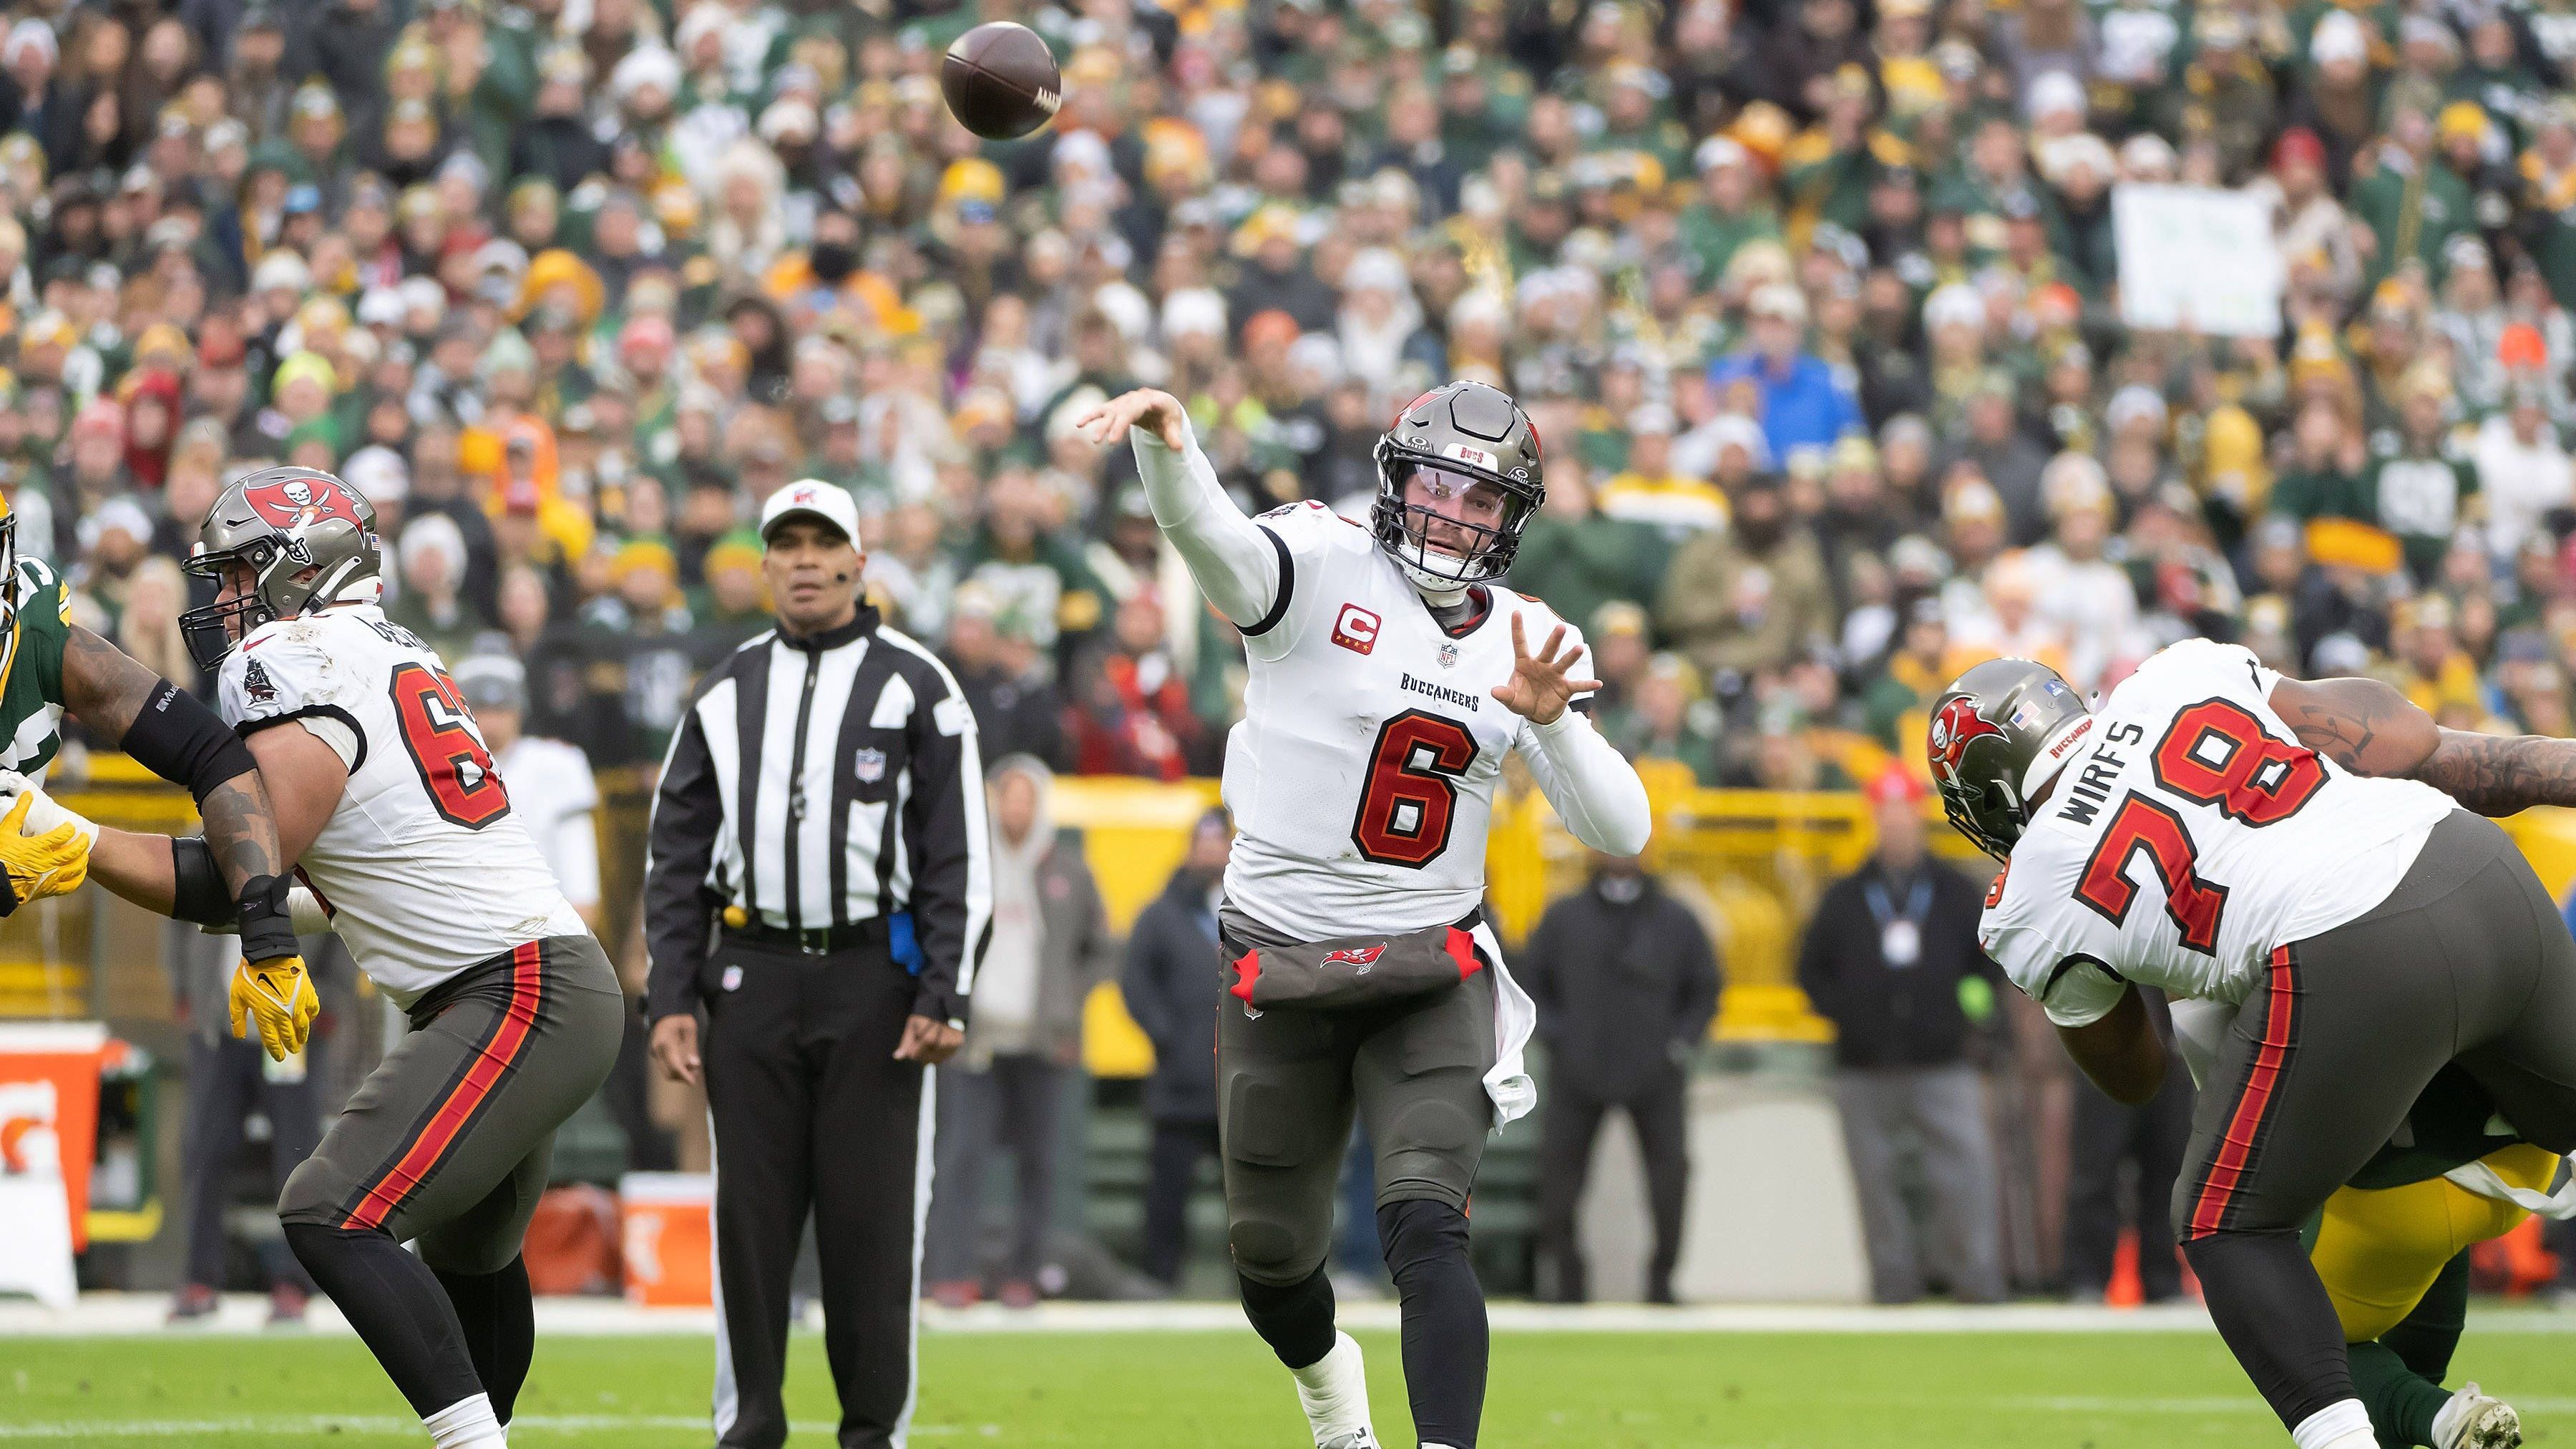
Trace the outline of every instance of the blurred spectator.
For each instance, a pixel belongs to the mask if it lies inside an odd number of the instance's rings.
[[[1658,653],[1645,662],[1634,684],[1629,703],[1603,708],[1599,724],[1608,739],[1633,761],[1666,760],[1686,767],[1695,783],[1712,786],[1720,783],[1719,735],[1720,713],[1717,705],[1706,697],[1697,671],[1686,659],[1671,653]]]
[[[1070,746],[1079,773],[1119,774],[1177,781],[1207,760],[1210,733],[1194,712],[1187,677],[1167,646],[1161,605],[1150,594],[1140,594],[1119,606],[1111,638],[1077,664],[1075,696],[1068,710]]]
[[[2449,376],[2437,366],[2425,361],[2410,368],[2397,381],[2398,431],[2393,446],[2374,463],[2363,484],[2374,508],[2374,521],[2401,541],[2407,566],[2420,585],[2432,582],[2457,528],[2476,519],[2481,506],[2478,470],[2451,442],[2447,417],[2452,398]]]
[[[1669,552],[1658,529],[1637,517],[1612,517],[1598,509],[1583,471],[1577,466],[1551,465],[1542,509],[1525,530],[1511,575],[1513,586],[1549,601],[1563,618],[1589,621],[1604,604],[1616,600],[1643,603],[1653,598]]]
[[[419,636],[452,667],[462,660],[486,624],[462,602],[461,589],[467,561],[466,547],[458,525],[441,513],[415,518],[402,532],[397,550],[399,592],[386,607],[387,620]]]
[[[1999,974],[1976,945],[1981,894],[1972,883],[1925,852],[1924,789],[1907,770],[1891,764],[1867,787],[1878,837],[1869,862],[1825,891],[1810,921],[1800,950],[1798,978],[1816,1008],[1836,1026],[1836,1093],[1867,1238],[1874,1298],[1880,1302],[1911,1302],[1937,1282],[1962,1302],[1998,1302],[2004,1294],[1996,1149],[1988,1127],[1982,1081],[1968,1058],[1973,1027],[1993,1012]],[[1918,1229],[1902,1188],[1909,1172],[1920,1173],[1932,1202],[1928,1232]],[[1904,1159],[1909,1140],[1920,1150],[1912,1165]]]
[[[1674,648],[1686,655],[1722,694],[1731,694],[1748,676],[1784,667],[1794,655],[1832,639],[1831,597],[1820,550],[1806,525],[1792,516],[1777,476],[1760,475],[1748,480],[1735,499],[1734,517],[1726,530],[1698,533],[1675,552],[1655,605],[1657,623]]]
[[[508,789],[512,813],[522,821],[572,904],[596,934],[603,926],[597,823],[600,796],[594,774],[581,752],[565,742],[526,735],[527,685],[524,668],[510,656],[478,654],[465,658],[452,672],[496,769]]]
[[[1520,954],[1519,978],[1538,1008],[1538,1035],[1548,1049],[1547,1099],[1540,1151],[1540,1253],[1554,1267],[1556,1300],[1577,1303],[1590,1297],[1585,1265],[1576,1240],[1576,1216],[1602,1117],[1613,1107],[1624,1110],[1637,1136],[1656,1233],[1645,1289],[1647,1302],[1673,1303],[1672,1274],[1679,1257],[1689,1162],[1684,1125],[1688,1066],[1714,1015],[1720,984],[1718,964],[1705,929],[1691,909],[1664,891],[1639,860],[1593,854],[1587,888],[1551,904]]]
[[[2525,543],[2545,528],[2552,533],[2564,532],[2576,519],[2576,471],[2547,415],[2545,393],[2535,381],[2521,381],[2511,387],[2508,408],[2487,418],[2477,433],[2470,455],[2486,504],[2487,551],[2497,560],[2517,557]]]
[[[1949,633],[1940,602],[1935,598],[1918,598],[1909,610],[1896,650],[1890,654],[1885,669],[1862,698],[1866,729],[1884,746],[1904,757],[1918,732],[1928,705],[1955,675],[1945,672],[1949,657]]]
[[[2043,476],[2043,490],[2052,524],[2051,540],[2028,552],[2036,614],[2067,642],[2068,679],[2088,694],[2103,687],[2116,662],[2133,663],[2150,652],[2137,636],[2137,590],[2125,571],[2104,557],[2115,519],[2115,501],[2102,466],[2089,456],[2070,452],[2053,459]]]
[[[1176,1284],[1187,1255],[1189,1200],[1201,1160],[1219,1160],[1218,1113],[1212,1053],[1201,1044],[1212,1033],[1222,994],[1215,910],[1231,845],[1231,826],[1222,809],[1200,815],[1184,858],[1159,897],[1138,916],[1129,935],[1121,984],[1126,1008],[1154,1048],[1154,1070],[1145,1087],[1145,1114],[1152,1130],[1143,1217],[1144,1272],[1167,1287]]]
[[[991,937],[976,978],[974,1010],[959,1058],[938,1068],[940,1116],[933,1215],[922,1270],[934,1298],[953,1308],[973,1303],[983,1292],[983,1232],[991,1156],[997,1146],[1012,1153],[1016,1187],[1012,1225],[999,1277],[999,1297],[1012,1307],[1033,1307],[1039,1297],[1057,1184],[1058,1118],[1067,1076],[1079,1070],[1082,1014],[1090,989],[1109,976],[1111,943],[1102,901],[1079,846],[1060,839],[1050,809],[1053,773],[1032,757],[999,759],[988,772],[993,837]]]
[[[1861,426],[1860,412],[1850,392],[1825,363],[1801,348],[1809,310],[1802,292],[1788,283],[1771,283],[1756,290],[1748,303],[1752,349],[1722,361],[1710,369],[1710,383],[1722,397],[1733,401],[1738,384],[1750,384],[1752,411],[1761,423],[1771,457],[1785,463],[1798,452],[1828,448],[1843,435]],[[1809,9],[1850,10],[1848,0],[1809,0]]]
[[[951,600],[947,660],[961,690],[973,708],[983,746],[998,755],[1027,754],[1053,767],[1067,766],[1063,701],[1041,656],[1028,639],[1028,629],[1016,619],[1004,620],[991,590],[970,582],[957,589]]]
[[[1676,421],[1669,407],[1646,403],[1627,416],[1624,433],[1626,466],[1604,484],[1597,502],[1605,521],[1629,525],[1649,525],[1664,539],[1675,543],[1722,528],[1728,522],[1729,506],[1726,494],[1706,480],[1674,472],[1673,455]],[[1641,562],[1656,562],[1656,553],[1648,553]]]
[[[2042,477],[2049,460],[2047,453],[2018,423],[2012,379],[1996,369],[1979,376],[1967,391],[1963,413],[1964,428],[1943,466],[1946,475],[1963,462],[1973,464],[1977,475],[1994,489],[2005,508],[2011,543],[2036,543],[2046,532],[2047,519]]]

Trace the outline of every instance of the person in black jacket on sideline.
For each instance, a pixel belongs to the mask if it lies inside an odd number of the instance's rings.
[[[1999,974],[1976,942],[1982,894],[1969,879],[1925,853],[1924,787],[1894,763],[1866,787],[1879,831],[1873,856],[1819,899],[1801,948],[1798,979],[1818,1011],[1837,1025],[1837,1099],[1861,1208],[1876,1298],[1885,1303],[1920,1298],[1926,1281],[1901,1186],[1898,1143],[1908,1126],[1921,1145],[1921,1171],[1932,1195],[1936,1265],[1954,1296],[1966,1301],[1993,1301],[2004,1295],[1995,1143],[1988,1126],[1980,1076],[1968,1060],[1972,1008],[1980,1019],[1991,1010]]]
[[[1550,905],[1531,938],[1518,975],[1538,1008],[1537,1034],[1550,1050],[1540,1151],[1539,1252],[1555,1265],[1555,1296],[1562,1301],[1583,1301],[1589,1288],[1576,1236],[1576,1213],[1602,1117],[1613,1107],[1625,1109],[1639,1140],[1657,1239],[1647,1282],[1648,1300],[1672,1303],[1671,1277],[1680,1252],[1688,1164],[1685,1140],[1687,1063],[1714,1015],[1721,980],[1715,952],[1696,914],[1661,888],[1638,860],[1594,853],[1588,887]]]
[[[1213,1048],[1216,1017],[1221,1000],[1215,909],[1231,847],[1232,829],[1223,809],[1210,809],[1196,822],[1186,856],[1161,895],[1140,914],[1130,932],[1122,988],[1127,1008],[1154,1047],[1155,1065],[1144,1095],[1152,1133],[1144,1211],[1144,1271],[1167,1286],[1177,1283],[1186,1256],[1188,1199],[1200,1160],[1218,1153],[1218,1121]]]

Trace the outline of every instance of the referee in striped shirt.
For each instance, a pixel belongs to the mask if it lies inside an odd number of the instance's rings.
[[[861,598],[857,509],[844,488],[811,480],[787,485],[768,498],[760,522],[778,627],[746,643],[706,678],[670,746],[652,816],[646,898],[652,1057],[671,1078],[705,1084],[714,1139],[718,1333],[713,1423],[722,1449],[778,1449],[789,1429],[781,1398],[792,1270],[810,1207],[820,1248],[827,1354],[843,1410],[838,1442],[846,1449],[901,1444],[912,1412],[919,1236],[932,1176],[933,1066],[957,1051],[990,914],[989,842],[975,721],[952,676],[927,648],[888,627]]]

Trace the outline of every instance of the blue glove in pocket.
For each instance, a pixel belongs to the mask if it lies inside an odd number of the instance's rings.
[[[894,912],[888,918],[888,949],[892,960],[904,967],[908,975],[918,977],[926,967],[926,959],[918,942],[913,915],[908,910]]]

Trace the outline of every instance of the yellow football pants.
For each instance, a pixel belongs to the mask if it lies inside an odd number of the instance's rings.
[[[2445,1179],[2440,1178],[2382,1190],[2341,1189],[2327,1202],[2311,1256],[2341,1322],[2347,1342],[2360,1343],[2378,1338],[2407,1317],[2446,1264],[2463,1249],[2505,1234],[2529,1215],[2525,1209],[2474,1194]],[[2517,1143],[2482,1159],[2504,1180],[2517,1187],[2547,1192],[2560,1159],[2540,1148]]]

